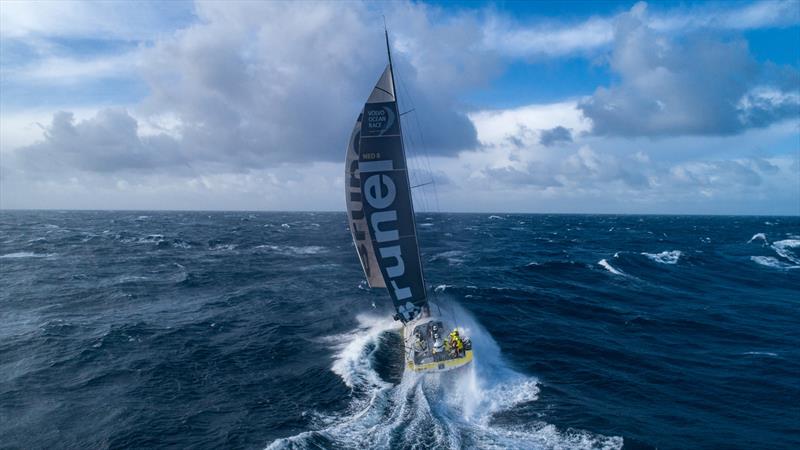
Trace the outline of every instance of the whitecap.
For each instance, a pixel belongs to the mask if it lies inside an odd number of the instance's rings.
[[[264,249],[276,252],[285,255],[311,255],[326,252],[328,248],[320,246],[290,246],[268,245],[259,245],[253,248],[256,249]]]
[[[453,250],[435,254],[430,260],[431,262],[439,260],[446,260],[449,265],[462,265],[466,260],[466,256],[465,252],[458,250]]]
[[[655,262],[663,264],[678,264],[679,259],[682,255],[682,252],[678,250],[671,251],[665,251],[657,254],[645,253],[640,253]]]
[[[488,218],[488,219],[493,220],[504,220],[505,218],[500,216],[494,215],[490,215]]]
[[[752,236],[752,238],[746,243],[751,243],[754,241],[758,240],[762,240],[765,244],[768,242],[766,237],[764,233],[757,233]]]
[[[210,250],[217,251],[230,251],[234,250],[237,246],[236,244],[217,244],[209,247]]]
[[[280,225],[282,226],[280,227],[285,228],[291,228],[290,224],[284,223]]]
[[[750,351],[748,352],[744,352],[743,355],[760,356],[778,357],[779,355],[778,354],[773,352],[755,351]]]
[[[334,349],[334,359],[331,369],[351,391],[350,405],[340,412],[314,413],[315,430],[302,432],[294,436],[272,442],[267,449],[316,447],[320,436],[334,447],[351,448],[435,447],[454,448],[469,446],[487,448],[622,448],[623,438],[614,436],[610,437],[572,429],[560,430],[553,425],[542,422],[501,425],[493,421],[494,416],[524,404],[538,401],[539,389],[537,378],[514,371],[504,360],[498,346],[489,333],[458,305],[449,302],[440,305],[465,334],[471,337],[476,356],[471,365],[445,375],[420,375],[406,371],[397,386],[383,380],[374,367],[375,355],[379,352],[403,351],[386,347],[384,336],[397,328],[398,324],[390,319],[362,315],[357,317],[359,324],[354,331],[325,339]]]
[[[187,249],[192,248],[190,244],[182,240],[174,240],[172,244],[174,247],[183,249]]]
[[[0,258],[46,258],[51,257],[56,255],[51,253],[45,254],[39,254],[31,252],[17,252],[2,255],[0,255]]]
[[[760,265],[776,269],[795,269],[800,268],[800,266],[795,265],[791,265],[783,262],[774,257],[764,256],[751,256],[750,260]]]
[[[449,288],[456,287],[453,285],[452,285],[443,284],[439,285],[434,288],[434,292],[438,293],[443,292],[447,289]]]
[[[164,240],[164,236],[160,234],[152,234],[147,236],[140,238],[136,241],[137,243],[146,244],[153,243],[157,244],[163,242]]]
[[[796,264],[800,264],[800,259],[788,249],[793,248],[800,247],[800,239],[787,239],[774,242],[771,247],[775,250],[776,253],[782,257],[791,261]]]
[[[599,265],[607,270],[612,273],[616,275],[624,276],[626,274],[625,273],[619,270],[618,270],[609,264],[606,259],[603,259],[598,262]]]

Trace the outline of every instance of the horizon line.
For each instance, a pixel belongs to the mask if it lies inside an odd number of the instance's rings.
[[[523,212],[475,211],[415,211],[415,215],[426,214],[481,214],[498,215],[502,214],[509,215],[569,215],[620,216],[686,216],[709,217],[777,217],[800,218],[800,212],[795,214],[732,213],[639,213],[591,212]],[[260,210],[236,209],[113,209],[57,208],[0,208],[0,213],[25,211],[26,212],[163,212],[236,213],[334,213],[348,214],[345,210]]]

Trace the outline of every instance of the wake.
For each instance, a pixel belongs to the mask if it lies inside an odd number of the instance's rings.
[[[388,318],[359,316],[359,328],[345,335],[330,337],[335,344],[336,354],[332,369],[351,390],[351,402],[345,412],[318,416],[319,429],[274,441],[267,449],[336,447],[351,448],[462,448],[466,447],[551,449],[564,448],[593,449],[620,449],[623,443],[622,437],[609,437],[576,430],[561,431],[552,425],[539,421],[500,426],[492,420],[499,413],[511,412],[538,399],[538,379],[514,371],[503,360],[498,346],[489,333],[454,302],[444,302],[442,312],[448,320],[454,320],[472,339],[476,357],[468,367],[441,374],[420,374],[405,372],[400,383],[395,385],[382,379],[375,367],[375,355],[379,352],[398,351],[382,345],[384,335],[397,329],[397,323]]]

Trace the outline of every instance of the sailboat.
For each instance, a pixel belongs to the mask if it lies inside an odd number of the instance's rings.
[[[386,288],[396,309],[394,319],[402,322],[406,367],[415,372],[443,372],[467,365],[473,360],[472,344],[463,329],[451,328],[452,324],[432,313],[428,299],[418,241],[400,117],[398,108],[388,31],[385,30],[388,64],[368,98],[356,122],[347,147],[345,171],[345,190],[349,228],[367,282],[370,288]]]

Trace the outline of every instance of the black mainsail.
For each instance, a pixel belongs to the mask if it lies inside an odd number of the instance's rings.
[[[386,287],[398,312],[395,318],[405,322],[414,319],[427,304],[426,292],[416,232],[413,206],[396,96],[391,56],[389,52],[389,63],[371,93],[356,123],[347,149],[345,182],[349,226],[369,287]],[[389,51],[387,34],[387,52]]]

